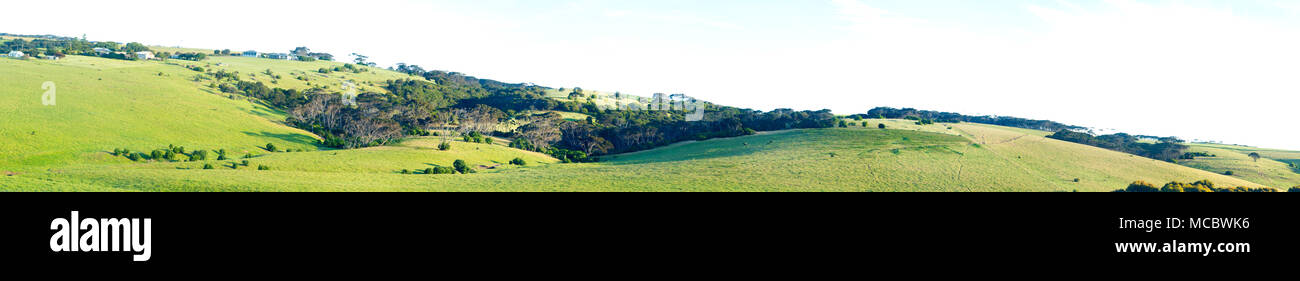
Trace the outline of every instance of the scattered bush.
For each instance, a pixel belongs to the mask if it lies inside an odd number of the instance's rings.
[[[885,124],[881,123],[882,124],[878,124],[878,128],[881,129],[885,129],[888,127]]]
[[[1300,185],[1293,187],[1288,190],[1288,192],[1300,192]]]
[[[434,170],[433,168],[427,168],[422,172],[425,174],[433,174]]]
[[[446,167],[441,166],[433,168],[432,174],[456,174],[456,171],[451,167]]]
[[[210,170],[214,169],[214,166],[211,164],[204,164],[203,169],[206,170]]]
[[[271,168],[269,166],[263,165],[259,165],[257,168],[257,170],[270,170]]]
[[[473,170],[467,165],[465,161],[459,159],[454,161],[453,166],[457,172],[464,174],[468,174],[473,172]]]
[[[1131,184],[1125,189],[1118,190],[1115,192],[1278,192],[1279,190],[1267,187],[1256,188],[1240,186],[1236,187],[1216,188],[1214,183],[1208,180],[1202,180],[1192,183],[1172,182],[1165,184],[1162,188],[1157,188],[1153,185],[1142,181],[1138,181]],[[1299,185],[1298,187],[1292,190],[1300,189]]]
[[[248,166],[250,165],[250,161],[246,160],[242,160],[240,164],[243,166]]]
[[[1161,191],[1152,184],[1142,181],[1137,181],[1129,185],[1126,189],[1122,191],[1129,192],[1157,192]]]
[[[438,145],[438,149],[442,151],[446,151],[450,149],[451,148],[451,144],[446,142],[444,142]]]
[[[1226,171],[1222,174],[1224,175],[1229,176],[1234,176],[1234,172],[1229,170],[1230,171]]]
[[[399,172],[402,174],[411,174],[411,171],[408,169],[403,169]]]
[[[526,166],[526,162],[524,159],[520,158],[517,157],[517,158],[512,159],[509,163],[513,165],[524,166]]]
[[[269,144],[266,144],[265,149],[270,152],[277,152],[277,149],[275,145],[271,143],[267,143]]]

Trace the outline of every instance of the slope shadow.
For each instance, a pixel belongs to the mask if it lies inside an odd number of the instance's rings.
[[[282,133],[260,132],[261,133],[247,132],[242,132],[245,134],[250,136],[259,137],[263,137],[274,138],[289,142],[303,144],[307,144],[315,146],[317,142],[316,139],[304,134]]]

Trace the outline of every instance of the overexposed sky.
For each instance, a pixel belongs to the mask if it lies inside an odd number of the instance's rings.
[[[937,0],[667,0],[649,1],[548,0],[186,1],[63,1],[56,4],[28,1],[5,3],[0,32],[81,36],[97,41],[140,42],[153,45],[286,52],[299,45],[335,54],[342,61],[356,51],[385,67],[400,62],[510,82],[530,82],[553,87],[575,87],[647,95],[657,92],[682,93],[722,104],[753,108],[831,109],[840,114],[860,113],[877,106],[912,107],[975,114],[993,114],[1043,119],[1137,134],[1168,135],[1268,147],[1299,149],[1300,81],[1300,1],[1248,0],[1227,1]]]

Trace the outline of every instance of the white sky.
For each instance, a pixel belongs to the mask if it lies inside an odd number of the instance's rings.
[[[993,114],[1042,119],[1138,134],[1165,135],[1278,148],[1300,149],[1300,135],[1297,131],[1300,84],[1300,1],[1189,1],[875,0],[547,1],[543,0],[419,1],[381,0],[353,1],[62,1],[56,5],[35,1],[5,3],[0,32],[81,36],[98,41],[139,42],[155,45],[282,52],[304,45],[348,61],[347,53],[363,53],[382,66],[402,62],[509,82],[530,82],[553,87],[575,87],[647,95],[655,92],[682,93],[722,104],[768,110],[774,108],[831,109],[840,114],[860,113],[877,106],[912,107],[975,114]]]

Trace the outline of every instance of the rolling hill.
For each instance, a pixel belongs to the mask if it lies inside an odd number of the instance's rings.
[[[1188,167],[1094,147],[1045,138],[1049,132],[971,123],[916,124],[910,120],[882,119],[851,120],[849,128],[805,129],[763,132],[751,136],[683,142],[646,151],[604,156],[599,163],[562,163],[548,155],[506,147],[503,139],[491,145],[456,141],[448,151],[438,150],[439,137],[413,137],[385,146],[356,149],[334,149],[317,146],[318,135],[285,125],[286,114],[260,101],[214,89],[210,75],[216,71],[239,72],[240,78],[276,87],[302,90],[318,87],[337,90],[346,80],[364,91],[382,91],[386,80],[423,78],[376,68],[340,71],[317,71],[341,67],[344,63],[323,61],[305,62],[215,55],[205,61],[127,61],[70,55],[58,61],[0,59],[0,114],[6,117],[0,128],[0,190],[7,191],[887,191],[1032,191],[1037,192],[1112,191],[1136,180],[1154,182],[1210,180],[1222,185],[1283,187],[1296,182],[1284,161],[1298,161],[1300,153],[1225,146],[1195,145],[1221,157],[1184,162]],[[121,148],[144,152],[171,145],[212,151],[223,149],[231,152],[231,159],[190,162],[134,162],[109,153]],[[449,166],[456,160],[464,160],[479,173],[460,175],[424,175],[422,169]],[[636,97],[586,91],[598,105],[636,103]],[[41,106],[42,83],[49,80],[57,86],[57,105]],[[1247,149],[1266,155],[1258,164],[1244,159]],[[564,119],[583,121],[588,115],[558,111]],[[497,129],[506,131],[523,124],[504,121]],[[552,89],[551,99],[567,100],[563,91]],[[293,152],[274,152],[264,149],[268,143]],[[1220,174],[1224,168],[1239,171],[1236,178]],[[516,157],[528,163],[524,166],[506,164]]]
[[[123,162],[105,157],[104,152],[119,148],[139,150],[154,149],[172,144],[197,149],[225,149],[238,152],[257,153],[263,144],[276,143],[285,148],[315,150],[315,135],[280,124],[284,119],[283,113],[258,103],[215,95],[187,80],[194,72],[184,68],[153,62],[124,61],[82,56],[70,56],[57,61],[0,59],[0,113],[5,119],[0,128],[0,170],[35,170],[79,162]],[[42,106],[43,85],[45,81],[54,82],[56,105]]]

